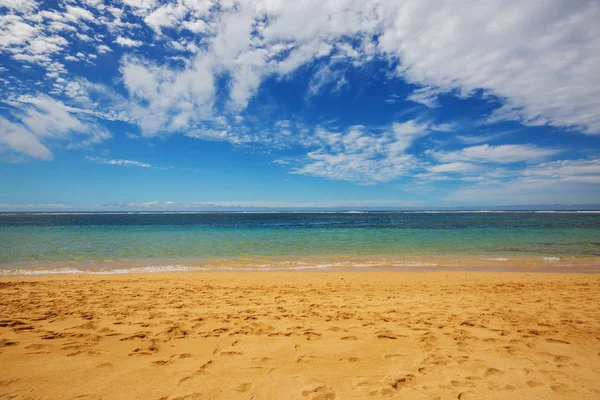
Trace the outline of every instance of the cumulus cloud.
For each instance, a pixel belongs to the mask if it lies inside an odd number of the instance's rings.
[[[127,105],[131,116],[141,128],[144,136],[152,136],[165,131],[170,133],[189,129],[192,122],[197,122],[203,119],[208,119],[211,115],[215,89],[214,76],[209,59],[198,59],[183,72],[160,66],[135,58],[128,57],[124,59],[121,68],[124,84],[132,100],[131,104]]]
[[[298,167],[292,171],[297,174],[317,176],[337,180],[345,180],[363,184],[372,184],[390,181],[403,175],[415,167],[417,160],[414,156],[406,152],[416,139],[425,135],[430,131],[427,124],[421,124],[412,120],[404,123],[395,123],[382,132],[369,132],[365,127],[357,126],[351,128],[344,132],[332,132],[321,129],[317,130],[314,138],[317,149],[309,152]]]
[[[579,129],[589,133],[600,132],[599,85],[590,85],[589,81],[600,81],[597,70],[599,37],[594,21],[600,14],[599,7],[593,2],[580,2],[576,6],[557,1],[539,3],[505,2],[469,2],[440,6],[434,1],[408,1],[400,3],[380,0],[361,2],[353,0],[331,1],[314,1],[313,7],[306,3],[261,1],[257,0],[212,8],[212,2],[171,2],[160,6],[139,2],[132,6],[148,10],[143,21],[158,34],[165,34],[163,28],[184,29],[204,33],[199,42],[204,44],[183,70],[159,65],[154,66],[177,79],[178,75],[214,82],[218,74],[226,72],[230,78],[227,92],[228,104],[235,110],[243,110],[267,76],[285,76],[303,65],[324,58],[329,60],[314,76],[308,87],[308,93],[316,94],[332,82],[328,90],[337,90],[346,84],[343,70],[334,67],[338,63],[354,66],[368,62],[376,57],[398,62],[396,76],[418,86],[407,98],[432,107],[439,106],[439,95],[448,93],[464,98],[475,95],[494,96],[504,104],[489,117],[489,122],[512,119],[531,125],[547,124]],[[197,113],[179,113],[175,127],[197,124]],[[197,100],[191,96],[186,106],[196,110],[211,102],[202,91]],[[172,118],[163,113],[162,129],[171,129]],[[201,59],[206,68],[193,68]]]
[[[153,29],[160,35],[162,27],[172,27],[182,20],[188,11],[184,5],[180,4],[167,4],[156,9],[150,14],[144,18],[144,22]]]
[[[42,63],[51,58],[45,50],[55,52],[64,46],[40,38],[37,53],[15,46],[28,42],[36,33],[37,27],[27,20],[61,22],[65,27],[76,28],[90,24],[105,24],[109,30],[117,29],[124,16],[128,15],[163,36],[165,28],[172,28],[171,39],[175,39],[183,29],[201,35],[193,45],[203,49],[188,62],[195,64],[202,59],[211,59],[213,75],[226,71],[231,78],[228,95],[234,108],[243,110],[268,75],[287,75],[303,65],[327,56],[333,64],[344,61],[355,67],[376,57],[397,62],[396,75],[418,86],[407,98],[433,107],[438,106],[438,95],[448,93],[462,97],[484,94],[495,96],[504,104],[490,116],[490,121],[513,119],[532,125],[548,124],[579,129],[589,133],[600,133],[599,55],[600,31],[596,23],[600,16],[600,6],[595,1],[566,2],[559,0],[540,2],[503,1],[491,2],[466,1],[441,5],[436,1],[412,0],[400,2],[385,0],[311,0],[303,2],[255,0],[245,0],[233,3],[204,0],[182,0],[159,3],[154,0],[122,0],[128,7],[120,10],[92,2],[84,6],[69,4],[64,9],[42,15],[30,2],[3,1],[4,5],[23,14],[3,16],[3,42],[19,60]],[[326,82],[337,82],[333,90],[345,84],[339,70],[325,66],[309,89],[316,94]],[[135,47],[145,42],[141,38],[117,36],[113,41],[124,47]],[[195,72],[187,69],[177,72],[184,75]],[[196,79],[205,79],[202,71]]]
[[[516,119],[526,124],[537,125],[546,123],[557,126],[573,126],[591,133],[600,133],[600,120],[596,111],[599,105],[598,86],[589,82],[600,82],[600,73],[596,67],[600,61],[600,29],[593,21],[600,16],[600,5],[592,0],[574,3],[556,0],[544,2],[522,2],[518,1],[484,2],[468,1],[442,4],[424,1],[391,2],[381,6],[387,16],[378,45],[379,49],[399,59],[398,75],[425,88],[413,95],[424,97],[426,103],[435,97],[436,92],[455,92],[461,96],[470,96],[477,88],[504,99],[505,105],[495,113],[495,119]]]
[[[34,100],[26,102],[24,111],[3,116],[2,147],[40,159],[51,158],[50,142],[58,139],[84,143],[75,133],[100,142],[108,134],[89,122],[92,117],[137,124],[143,138],[178,133],[205,140],[223,140],[240,145],[256,141],[271,147],[301,146],[306,155],[292,164],[294,173],[363,183],[388,182],[416,170],[424,177],[473,176],[482,172],[482,165],[541,162],[559,154],[560,150],[520,144],[493,146],[487,143],[503,135],[460,135],[456,139],[468,147],[457,150],[435,149],[416,155],[411,146],[433,132],[450,132],[456,128],[450,124],[408,122],[379,127],[324,128],[281,126],[268,134],[237,122],[267,79],[291,79],[298,69],[309,64],[314,69],[306,88],[308,96],[347,88],[347,71],[373,64],[382,67],[386,81],[405,80],[410,90],[407,99],[434,108],[443,106],[444,96],[476,97],[501,105],[484,117],[488,124],[512,119],[527,125],[549,125],[600,134],[600,27],[600,6],[596,1],[565,2],[561,0],[533,1],[467,1],[444,4],[431,0],[313,0],[299,1],[243,0],[234,2],[210,0],[123,0],[106,5],[99,1],[73,1],[43,10],[37,2],[0,0],[11,11],[0,17],[0,52],[20,65],[32,64],[43,69],[44,76],[31,85]],[[75,75],[85,68],[102,64],[117,45],[125,54],[106,82],[80,83],[86,80]],[[57,105],[35,94],[48,80]],[[157,50],[143,55],[133,50],[145,44]],[[386,99],[390,105],[406,100],[393,93]],[[11,100],[27,91],[15,84]],[[173,57],[148,58],[163,51]]]
[[[22,12],[29,11],[35,9],[37,5],[34,0],[0,0],[0,7],[6,7],[6,8]]]
[[[121,46],[126,47],[138,47],[143,45],[143,42],[120,36],[116,38],[115,42]]]

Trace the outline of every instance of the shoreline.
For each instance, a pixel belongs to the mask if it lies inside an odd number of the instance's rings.
[[[510,257],[462,255],[407,255],[403,256],[384,256],[380,257],[362,256],[268,257],[252,257],[221,259],[190,259],[104,260],[49,262],[26,262],[7,264],[0,264],[0,279],[21,276],[116,275],[133,274],[231,272],[300,272],[323,271],[331,272],[342,271],[346,272],[363,271],[398,272],[433,272],[437,271],[474,272],[525,272],[548,273],[577,273],[596,274],[600,273],[600,257],[595,256],[585,257],[548,257],[542,256]]]

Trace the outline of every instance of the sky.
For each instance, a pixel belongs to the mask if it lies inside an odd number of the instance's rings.
[[[600,23],[600,2],[594,0],[462,1],[413,0],[224,0],[64,0],[58,1],[0,0],[0,210],[206,210],[252,207],[441,208],[525,205],[600,204]]]

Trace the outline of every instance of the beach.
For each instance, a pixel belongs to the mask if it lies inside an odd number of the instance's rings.
[[[595,274],[549,274],[530,272],[321,272],[214,272],[16,277],[0,279],[0,398],[23,399],[335,399],[366,398],[459,399],[565,399],[600,399],[600,276]]]

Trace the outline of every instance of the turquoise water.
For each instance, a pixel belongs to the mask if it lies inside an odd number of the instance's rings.
[[[139,265],[156,264],[156,260],[194,260],[198,261],[249,258],[303,259],[309,257],[385,257],[413,259],[442,256],[494,258],[530,257],[553,258],[594,258],[600,256],[600,213],[475,212],[471,213],[395,213],[376,212],[372,213],[278,213],[254,214],[232,213],[178,214],[0,214],[0,269],[39,267],[47,263],[53,266],[70,263],[93,265],[95,261],[135,262]]]

